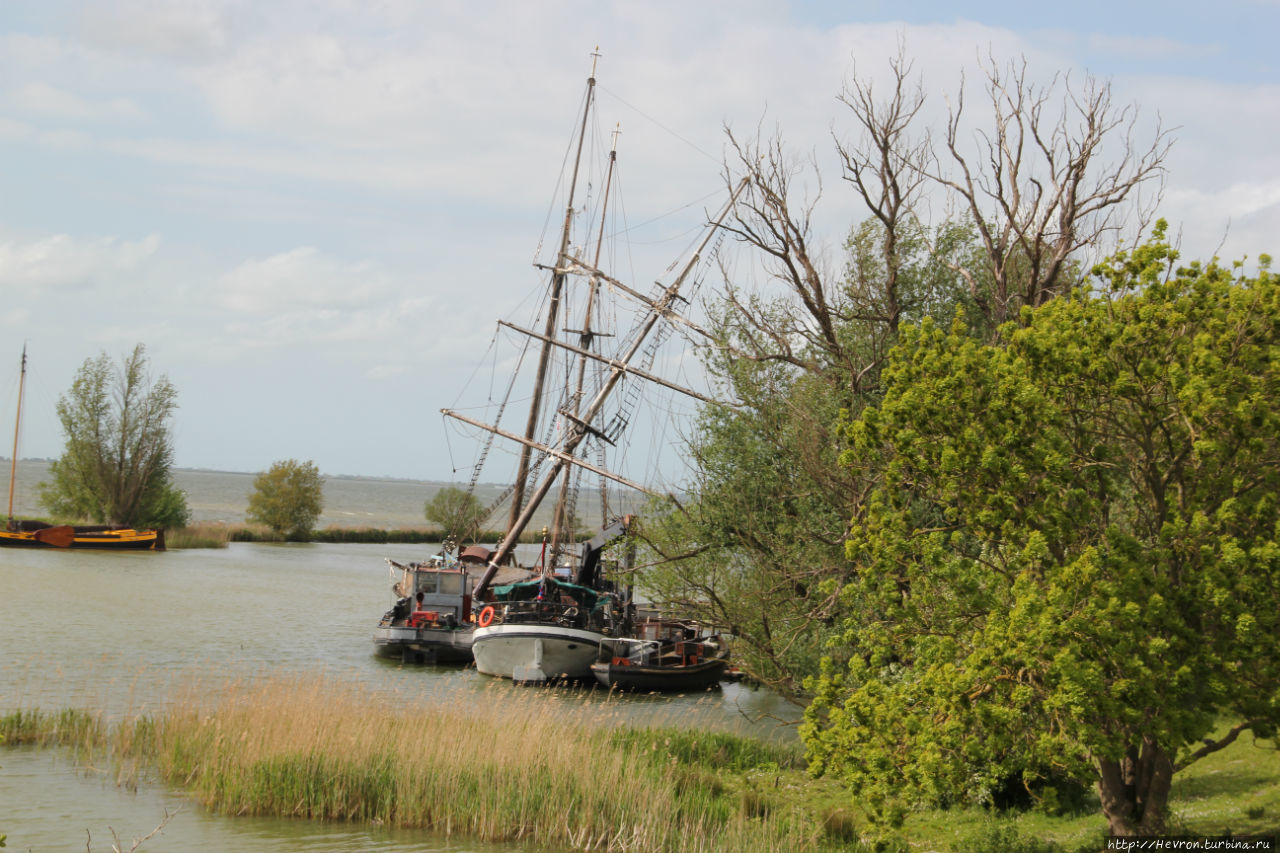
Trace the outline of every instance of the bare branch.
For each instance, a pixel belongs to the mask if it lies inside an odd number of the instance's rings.
[[[910,85],[912,65],[905,57],[905,46],[900,42],[897,56],[890,61],[893,84],[885,101],[877,100],[872,82],[853,77],[846,85],[839,98],[848,108],[862,130],[860,141],[854,144],[835,143],[843,164],[844,179],[851,184],[870,212],[883,225],[882,259],[886,277],[882,292],[883,312],[878,316],[864,314],[865,319],[883,322],[891,337],[896,336],[902,313],[898,282],[901,229],[905,221],[914,217],[914,204],[927,178],[927,169],[931,156],[928,135],[916,141],[910,137],[912,125],[924,105],[925,97],[919,80]],[[865,375],[872,365],[866,365],[858,372]]]
[[[1157,125],[1153,139],[1145,146],[1137,145],[1137,107],[1114,105],[1110,85],[1089,75],[1079,88],[1066,76],[1056,76],[1043,88],[1029,81],[1025,59],[1002,66],[989,55],[986,67],[986,90],[992,107],[991,128],[974,133],[983,166],[975,171],[965,155],[962,135],[963,85],[948,120],[945,145],[955,171],[951,175],[936,171],[930,177],[953,192],[972,218],[986,254],[986,270],[965,272],[976,297],[979,280],[990,280],[989,320],[997,324],[1014,316],[1021,305],[1037,306],[1075,283],[1064,276],[1074,256],[1084,248],[1117,241],[1125,222],[1126,203],[1148,182],[1161,179],[1171,140],[1168,132]],[[1117,145],[1118,154],[1112,163],[1102,160]],[[1061,111],[1050,110],[1060,100]]]

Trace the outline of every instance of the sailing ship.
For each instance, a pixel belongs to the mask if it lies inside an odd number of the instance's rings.
[[[0,532],[0,547],[43,548],[65,548],[109,550],[164,550],[163,531],[143,530],[105,525],[54,525],[43,521],[15,519],[13,512],[22,404],[26,377],[27,355],[25,345],[22,353],[10,477],[7,525]]]
[[[676,311],[699,280],[695,273],[733,202],[736,190],[668,285],[658,280],[654,293],[644,294],[600,270],[601,247],[617,157],[616,134],[607,159],[593,261],[586,261],[583,248],[571,249],[574,223],[579,210],[575,199],[596,85],[594,60],[575,142],[560,241],[553,262],[542,267],[548,274],[542,332],[503,321],[498,324],[523,336],[538,356],[523,435],[446,408],[441,413],[489,433],[471,479],[473,489],[492,440],[497,436],[521,446],[516,476],[503,501],[509,500],[509,515],[502,541],[496,547],[471,596],[478,613],[471,649],[479,672],[526,683],[589,678],[603,639],[628,636],[634,611],[629,591],[620,589],[604,569],[610,544],[630,530],[634,517],[610,513],[605,479],[644,493],[652,490],[608,470],[602,462],[606,448],[616,444],[635,415],[640,396],[636,382],[652,382],[708,402],[708,398],[650,373],[656,351],[676,321],[688,324]],[[528,581],[493,585],[497,571],[512,564],[517,543],[554,488],[556,494],[537,565]],[[584,471],[601,477],[601,534],[575,549],[576,501]],[[601,327],[603,289],[627,296],[637,305],[635,323],[626,335],[612,335]],[[618,342],[607,353],[603,342],[610,337]],[[552,375],[563,377],[563,385],[547,382]],[[511,394],[498,407],[499,418]],[[595,216],[581,216],[593,227]]]

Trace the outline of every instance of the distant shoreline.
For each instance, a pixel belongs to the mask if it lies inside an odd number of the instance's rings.
[[[324,508],[316,523],[316,529],[330,528],[393,530],[419,530],[431,526],[425,519],[423,505],[442,489],[452,487],[467,488],[465,483],[376,476],[324,475]],[[175,485],[186,494],[192,524],[219,523],[236,527],[245,525],[249,498],[257,472],[239,472],[202,468],[173,468]],[[39,483],[47,478],[52,459],[19,458],[14,513],[17,517],[42,518],[45,510],[39,505]],[[507,484],[477,483],[474,493],[484,506],[495,509],[486,526],[498,527],[508,510],[500,502],[509,488]],[[644,499],[636,494],[610,494],[610,516],[638,512]],[[595,530],[602,522],[599,501],[588,501],[575,524],[577,528]],[[536,530],[551,523],[550,506],[542,508],[530,526]],[[8,468],[9,458],[0,463]]]
[[[457,485],[457,480],[440,480],[384,475],[349,474],[331,474],[322,472],[321,476],[326,479],[374,481],[441,486]],[[175,466],[171,470],[175,472],[229,475],[257,476],[263,471],[244,471],[196,467]],[[40,457],[19,457],[19,463],[35,463],[50,464],[57,459]],[[490,482],[479,482],[477,487],[502,487],[506,484]],[[12,457],[0,456],[0,464],[9,465],[12,461]]]

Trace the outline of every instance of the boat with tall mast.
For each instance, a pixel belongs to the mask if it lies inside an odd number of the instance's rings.
[[[35,520],[19,520],[14,517],[14,504],[20,429],[27,367],[27,354],[25,344],[22,352],[9,485],[7,520],[4,530],[0,530],[0,547],[43,548],[86,548],[112,550],[164,550],[162,532],[155,530],[139,530],[102,525],[57,525]]]
[[[578,127],[558,248],[553,262],[543,267],[549,274],[542,332],[500,320],[500,326],[520,334],[537,347],[537,363],[523,435],[443,408],[446,416],[471,425],[520,446],[505,533],[476,584],[471,598],[478,615],[471,648],[479,672],[526,682],[589,678],[602,638],[627,634],[632,610],[629,598],[605,577],[606,552],[612,542],[632,529],[633,516],[610,517],[606,497],[602,498],[602,531],[579,548],[573,548],[579,475],[588,472],[643,493],[650,489],[608,470],[602,463],[605,448],[616,444],[634,416],[639,394],[617,393],[626,382],[654,382],[706,401],[705,397],[650,373],[656,348],[677,316],[706,250],[732,206],[732,198],[710,222],[706,233],[669,285],[658,281],[653,295],[643,294],[600,270],[600,248],[617,156],[616,132],[610,149],[594,257],[587,263],[582,249],[571,250],[575,217],[580,211],[575,199],[596,86],[594,59]],[[538,562],[528,581],[491,586],[497,572],[511,563],[518,542],[554,489],[556,496]],[[597,322],[602,288],[631,297],[639,306],[633,327],[607,353],[601,343],[608,337]],[[565,306],[579,304],[584,311],[578,328],[560,328],[571,322]],[[553,374],[565,378],[562,388],[549,387],[553,360],[560,363]],[[574,303],[570,297],[571,284],[586,292]],[[596,462],[586,460],[589,448],[596,451]]]

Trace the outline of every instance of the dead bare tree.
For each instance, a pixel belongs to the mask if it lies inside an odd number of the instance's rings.
[[[850,283],[853,310],[849,318],[874,328],[883,328],[891,340],[896,338],[903,310],[899,281],[902,228],[916,221],[915,203],[925,184],[931,148],[927,134],[917,139],[912,137],[914,123],[926,100],[920,82],[911,83],[912,65],[905,57],[905,47],[900,43],[897,55],[889,62],[893,81],[887,98],[878,101],[872,81],[852,76],[838,99],[848,107],[861,132],[856,143],[834,142],[843,165],[844,177],[882,227],[881,256],[884,283],[877,288],[855,275]],[[876,347],[877,355],[886,348]]]
[[[1055,75],[1049,84],[1040,87],[1029,80],[1026,58],[1002,65],[990,56],[985,67],[987,93],[992,107],[990,129],[975,131],[979,154],[971,160],[964,152],[962,124],[965,103],[963,82],[947,121],[945,147],[955,174],[933,169],[929,177],[955,193],[976,229],[984,251],[986,270],[956,267],[969,283],[972,295],[994,324],[1015,317],[1019,306],[1038,306],[1072,286],[1063,273],[1073,256],[1083,248],[1111,243],[1126,225],[1127,204],[1147,182],[1161,178],[1172,137],[1157,124],[1152,141],[1144,146],[1136,143],[1137,107],[1114,104],[1110,84],[1088,75],[1078,89],[1067,75]],[[984,277],[989,283],[989,292],[980,284]],[[1146,212],[1140,209],[1137,216],[1145,221]],[[1116,160],[1105,160],[1114,149]]]
[[[727,297],[743,349],[740,356],[760,361],[783,361],[810,372],[819,370],[818,353],[838,359],[842,357],[837,320],[829,300],[830,292],[811,247],[811,223],[813,211],[822,191],[816,163],[810,162],[816,188],[810,197],[793,199],[795,178],[806,170],[804,165],[786,152],[780,133],[765,141],[758,129],[755,141],[740,141],[730,128],[725,129],[737,162],[725,169],[732,185],[745,176],[748,183],[738,198],[733,214],[721,227],[762,254],[765,272],[797,297],[800,309],[792,312],[772,302],[769,308],[729,282]]]
[[[842,278],[825,273],[823,261],[813,254],[812,215],[821,191],[821,176],[812,160],[807,164],[788,155],[780,135],[746,144],[726,129],[736,160],[726,168],[726,179],[732,185],[745,176],[749,181],[728,230],[758,252],[772,281],[796,298],[795,302],[759,300],[728,283],[729,305],[749,358],[785,361],[809,373],[822,374],[832,365],[849,378],[849,394],[856,397],[875,387],[889,349],[894,345],[907,303],[901,282],[907,233],[920,234],[919,199],[930,185],[929,168],[933,160],[929,133],[916,130],[926,98],[902,44],[890,65],[891,79],[883,95],[869,78],[852,77],[838,97],[848,108],[860,132],[852,142],[832,134],[842,165],[842,177],[854,190],[879,228],[879,253],[872,264],[852,255]],[[817,193],[801,198],[795,184],[798,177],[809,171]],[[859,331],[854,341],[846,332],[851,327]]]

